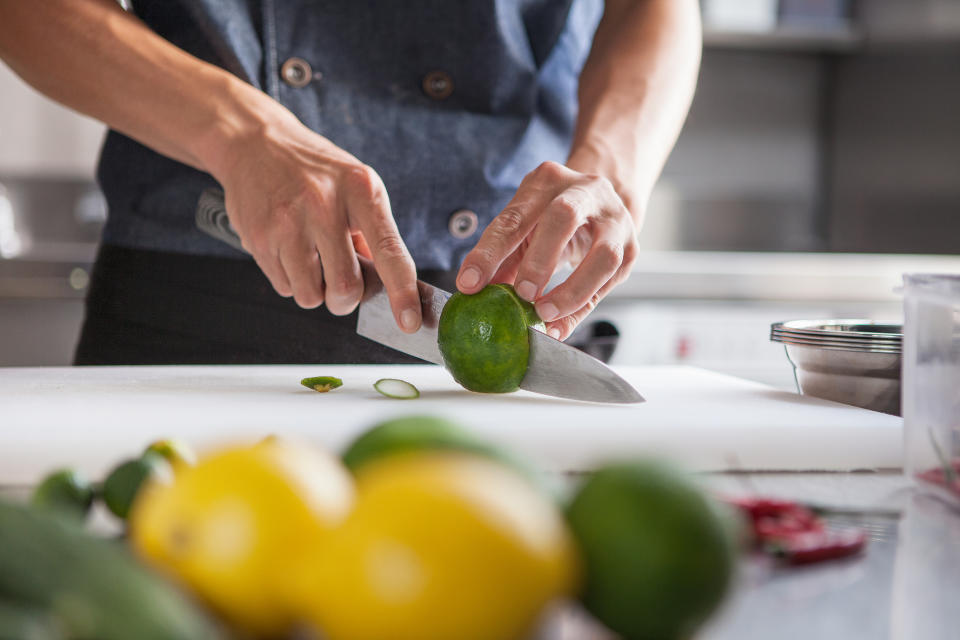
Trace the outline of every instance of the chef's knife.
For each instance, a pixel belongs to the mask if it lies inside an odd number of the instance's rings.
[[[644,398],[625,380],[600,361],[577,349],[530,328],[530,357],[527,372],[520,386],[526,390],[555,397],[604,403],[644,403]],[[423,320],[421,328],[413,334],[404,333],[396,324],[385,289],[370,262],[360,256],[365,287],[358,314],[357,334],[397,350],[436,364],[444,365],[437,343],[437,328],[440,314],[451,293],[419,281]],[[201,195],[196,209],[196,224],[199,229],[241,251],[245,251],[227,216],[222,191],[207,188]]]

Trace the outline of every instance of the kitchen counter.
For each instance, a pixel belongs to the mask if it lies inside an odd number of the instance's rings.
[[[901,421],[895,417],[777,391],[766,386],[687,367],[619,367],[649,400],[641,405],[607,406],[558,400],[523,392],[498,397],[472,394],[459,388],[440,367],[426,366],[326,366],[39,368],[0,370],[0,405],[4,410],[0,432],[0,493],[24,496],[44,471],[66,463],[98,477],[115,461],[158,437],[183,436],[197,446],[276,433],[305,438],[335,449],[372,421],[404,413],[439,413],[462,421],[487,437],[528,455],[537,465],[568,480],[605,457],[659,453],[691,467],[714,471],[700,476],[719,495],[749,494],[790,498],[839,511],[828,517],[831,525],[867,527],[872,540],[863,556],[799,569],[779,567],[762,557],[744,560],[733,596],[699,637],[703,640],[846,638],[954,638],[960,619],[960,519],[935,501],[913,496],[898,471]],[[545,622],[541,640],[606,640],[607,636],[573,606],[561,608]],[[419,385],[423,396],[415,402],[380,398],[369,386],[375,378],[402,377]],[[299,387],[300,377],[319,374],[341,376],[346,386],[324,395]],[[818,467],[879,470],[854,472],[799,472]]]
[[[933,255],[833,253],[660,251],[645,251],[640,253],[630,278],[611,293],[612,298],[729,300],[805,301],[854,303],[863,302],[898,302],[901,298],[894,290],[902,284],[902,273],[960,273],[960,256]]]
[[[954,640],[960,625],[960,516],[935,499],[912,494],[901,474],[708,474],[704,480],[722,494],[757,493],[776,497],[799,498],[809,502],[862,512],[826,516],[831,526],[858,526],[867,529],[870,539],[865,553],[858,557],[802,567],[780,567],[763,557],[748,557],[741,565],[734,593],[696,640],[791,640],[832,639]],[[615,640],[576,609],[566,609],[555,618],[541,640]]]
[[[955,640],[960,619],[960,516],[936,500],[911,493],[902,474],[890,473],[714,473],[701,475],[705,483],[720,495],[758,494],[800,500],[849,512],[828,516],[831,526],[860,526],[868,530],[870,540],[865,553],[858,557],[804,567],[780,567],[763,557],[748,556],[741,564],[733,594],[696,640],[792,640],[831,639]],[[535,640],[616,640],[613,636],[592,622],[577,606],[562,606],[549,617]],[[25,497],[28,487],[0,486],[0,496]]]

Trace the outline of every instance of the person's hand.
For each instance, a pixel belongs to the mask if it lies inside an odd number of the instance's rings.
[[[611,289],[627,278],[638,254],[634,220],[609,180],[595,175],[584,174],[554,162],[545,162],[525,177],[514,197],[506,207],[486,228],[477,244],[464,259],[457,278],[458,289],[466,294],[475,293],[492,281],[513,284],[519,296],[534,303],[539,316],[546,322],[548,334],[558,339],[565,339]],[[558,267],[565,262],[576,268],[566,280],[543,296],[543,290]]]
[[[246,251],[251,254],[276,291],[284,297],[292,296],[299,306],[310,309],[325,303],[331,313],[342,316],[355,310],[363,294],[363,280],[357,253],[371,258],[389,296],[396,321],[408,333],[420,328],[421,306],[416,281],[416,268],[394,222],[385,186],[375,171],[347,152],[307,128],[279,105],[266,117],[267,123],[254,132],[237,136],[211,172],[224,188],[226,209]]]

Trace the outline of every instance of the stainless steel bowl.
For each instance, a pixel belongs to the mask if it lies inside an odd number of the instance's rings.
[[[899,339],[903,334],[900,325],[879,324],[866,320],[815,320],[773,324],[771,328],[771,340],[784,344],[787,357],[793,366],[799,393],[900,416],[900,406],[902,357]]]

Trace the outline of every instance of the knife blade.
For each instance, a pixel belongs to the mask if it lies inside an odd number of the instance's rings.
[[[637,403],[646,401],[629,383],[602,362],[583,352],[534,329],[529,329],[530,355],[527,372],[520,386],[524,390],[561,398],[604,403]],[[370,261],[360,257],[365,287],[358,314],[357,334],[402,352],[444,366],[437,342],[439,317],[451,293],[418,280],[423,319],[421,328],[413,334],[404,333],[396,324],[385,288]],[[222,191],[207,188],[201,195],[197,207],[195,221],[199,229],[241,251],[245,251],[227,216]]]

